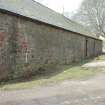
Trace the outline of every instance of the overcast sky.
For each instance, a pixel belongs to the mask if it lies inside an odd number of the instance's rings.
[[[71,12],[69,13],[74,12],[76,12],[80,6],[83,1],[84,0],[34,0],[39,2],[54,10],[60,13],[63,13],[63,8],[64,6],[64,11],[67,12]]]

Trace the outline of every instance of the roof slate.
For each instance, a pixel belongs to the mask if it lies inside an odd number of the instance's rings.
[[[97,38],[96,36],[87,29],[81,25],[76,23],[72,21],[60,14],[44,6],[39,3],[32,0],[0,0],[0,9],[5,10],[12,12],[16,14],[20,14],[20,15],[34,19],[42,22],[50,24],[54,26],[60,27],[65,29],[71,31],[82,34],[86,36],[93,37],[93,38]]]

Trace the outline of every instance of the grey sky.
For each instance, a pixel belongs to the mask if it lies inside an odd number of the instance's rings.
[[[80,6],[83,1],[84,0],[34,0],[39,2],[54,10],[60,13],[63,13],[63,8],[64,6],[64,11],[67,12],[71,13],[72,12],[76,12]]]

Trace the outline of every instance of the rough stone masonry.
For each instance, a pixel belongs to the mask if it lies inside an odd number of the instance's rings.
[[[97,56],[101,54],[102,52],[102,41],[96,38],[84,35],[77,32],[70,31],[63,28],[59,27],[49,24],[39,21],[14,13],[8,11],[4,11],[0,10],[0,80],[11,79],[19,78],[24,77],[28,77],[36,73],[34,72],[42,68],[43,70],[46,66],[50,65],[54,65],[52,66],[59,64],[59,65],[66,64],[70,64],[74,62],[82,60],[86,58]]]

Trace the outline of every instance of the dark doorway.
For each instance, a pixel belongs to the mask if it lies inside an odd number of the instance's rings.
[[[93,55],[95,55],[95,39],[94,42],[93,54],[94,53]]]
[[[85,55],[87,58],[88,54],[88,39],[86,37],[86,44],[85,48],[86,46]]]

